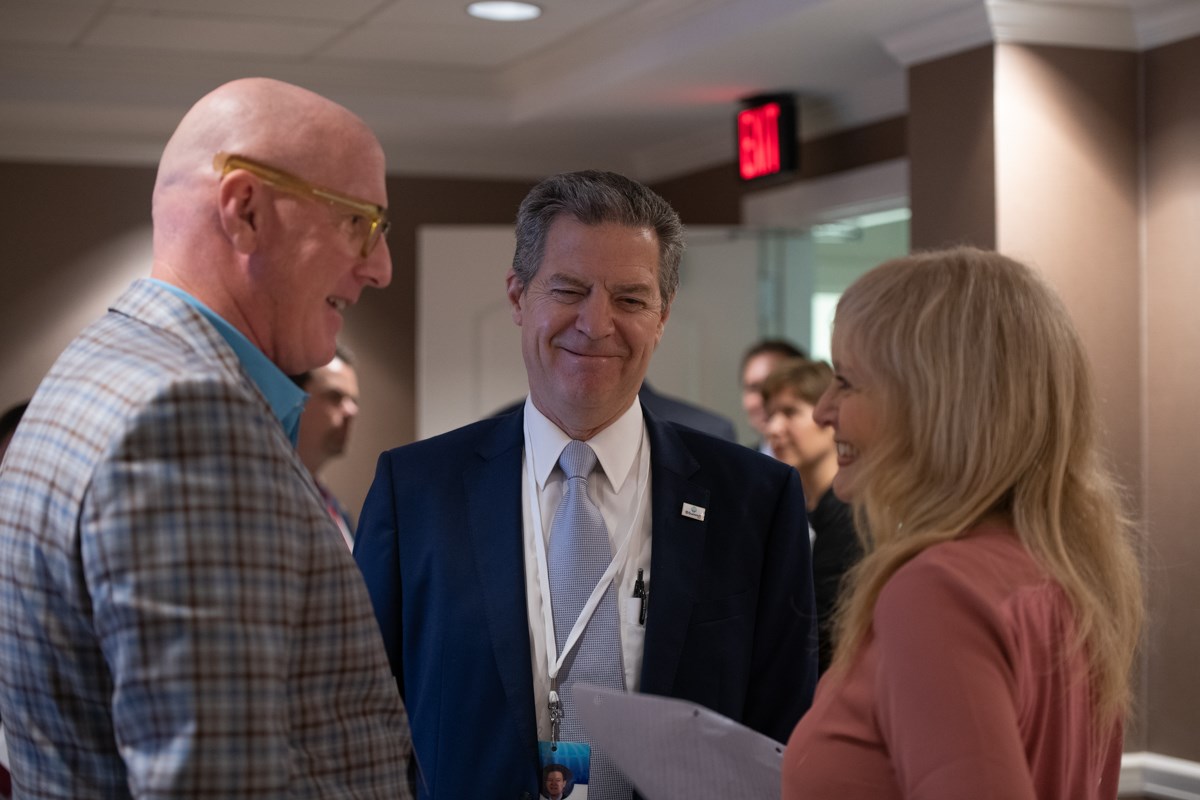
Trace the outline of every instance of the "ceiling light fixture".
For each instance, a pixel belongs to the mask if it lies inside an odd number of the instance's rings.
[[[531,3],[507,1],[503,2],[475,2],[468,5],[467,11],[471,16],[482,19],[494,21],[526,21],[538,18],[543,11],[540,7]]]

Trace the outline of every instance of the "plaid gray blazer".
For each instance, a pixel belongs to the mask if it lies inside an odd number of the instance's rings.
[[[0,711],[6,724],[16,796],[43,798],[408,798],[409,728],[361,575],[277,419],[220,334],[189,305],[151,282],[139,281],[66,349],[40,386],[0,471]]]

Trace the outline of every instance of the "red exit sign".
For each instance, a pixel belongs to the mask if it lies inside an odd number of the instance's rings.
[[[793,171],[796,167],[796,132],[794,102],[789,98],[782,97],[758,102],[740,111],[737,116],[738,161],[741,180],[748,181]]]

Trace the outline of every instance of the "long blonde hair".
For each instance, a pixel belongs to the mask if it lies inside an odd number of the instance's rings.
[[[854,505],[857,528],[863,533],[868,554],[853,573],[838,621],[837,665],[848,663],[870,632],[874,607],[883,586],[901,565],[929,546],[952,538],[990,514],[1010,520],[1026,548],[1065,592],[1074,610],[1078,644],[1087,651],[1092,689],[1101,718],[1108,721],[1128,711],[1130,673],[1143,613],[1140,572],[1129,523],[1122,511],[1117,485],[1104,466],[1088,359],[1059,297],[1029,268],[997,253],[962,248],[919,254],[884,263],[850,286],[838,304],[835,324],[839,335],[872,381],[883,416],[880,438],[864,456]]]

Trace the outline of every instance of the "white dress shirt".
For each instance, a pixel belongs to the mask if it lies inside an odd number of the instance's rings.
[[[632,597],[638,569],[642,570],[647,591],[650,587],[651,527],[651,489],[649,477],[650,446],[640,403],[635,396],[632,406],[619,419],[586,442],[597,455],[598,467],[588,481],[588,496],[598,507],[608,529],[612,551],[617,553],[626,536],[630,537],[624,560],[614,577],[617,592],[626,690],[635,692],[639,688],[645,628],[639,622],[640,601]],[[522,504],[527,608],[539,739],[548,740],[550,733],[548,699],[550,685],[544,605],[551,602],[543,593],[537,548],[547,548],[552,520],[563,495],[565,476],[556,462],[571,438],[546,417],[527,398],[524,409],[525,446],[522,467]],[[529,483],[531,457],[538,509],[532,507]],[[534,513],[540,517],[542,535],[539,541],[532,520]],[[639,493],[638,476],[643,471],[648,476]]]

